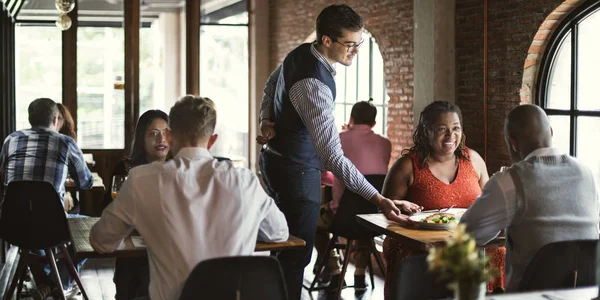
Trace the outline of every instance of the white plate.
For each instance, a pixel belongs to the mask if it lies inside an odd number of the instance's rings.
[[[445,224],[441,224],[429,223],[422,222],[423,219],[429,216],[440,212],[436,210],[435,211],[421,212],[413,215],[409,217],[415,223],[416,227],[424,229],[437,230],[449,230],[455,227],[459,222],[454,222]],[[444,211],[444,213],[451,213],[457,216],[458,221],[462,215],[468,209],[460,208],[452,208],[447,211]]]

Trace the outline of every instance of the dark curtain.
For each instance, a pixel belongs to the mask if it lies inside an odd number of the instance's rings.
[[[6,136],[15,131],[15,40],[15,26],[13,18],[9,14],[2,3],[0,3],[0,93],[0,132],[3,142]],[[4,242],[0,240],[0,264],[5,262],[6,258],[6,247]]]
[[[15,26],[13,18],[9,16],[8,12],[5,10],[4,5],[0,5],[2,9],[0,12],[0,135],[3,141],[6,136],[15,130],[15,44]]]

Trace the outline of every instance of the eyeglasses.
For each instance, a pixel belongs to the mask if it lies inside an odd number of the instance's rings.
[[[354,50],[358,50],[362,45],[364,41],[364,39],[363,39],[359,42],[353,45],[349,45],[342,43],[335,39],[333,39],[333,41],[347,48],[347,53],[350,53],[354,51]]]

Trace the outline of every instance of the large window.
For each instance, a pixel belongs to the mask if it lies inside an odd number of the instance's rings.
[[[31,102],[37,98],[49,98],[57,102],[62,102],[62,47],[61,40],[62,32],[54,26],[33,26],[29,24],[17,24],[15,31],[15,40],[16,94],[16,130],[26,129],[31,127],[28,121],[28,107]]]
[[[124,32],[122,28],[110,27],[79,27],[78,32],[78,63],[77,74],[78,78],[77,97],[78,102],[77,115],[78,129],[77,134],[80,147],[87,149],[123,149],[125,140],[124,133],[124,88],[116,82],[122,83],[124,75]]]
[[[247,166],[248,146],[248,117],[249,111],[248,88],[249,61],[248,54],[248,24],[247,1],[241,1],[234,4],[209,11],[203,10],[201,16],[202,22],[200,28],[200,92],[201,96],[210,98],[215,101],[218,113],[217,124],[215,131],[220,137],[211,149],[211,153],[216,156],[226,156]],[[209,9],[210,3],[206,1],[203,7]]]
[[[378,45],[373,37],[365,31],[363,37],[364,42],[351,66],[347,67],[337,65],[337,73],[335,77],[336,85],[335,118],[339,130],[343,125],[348,123],[352,107],[357,101],[366,101],[372,98],[373,102],[377,109],[376,125],[373,129],[374,132],[382,135],[386,135],[387,120],[387,104],[389,100],[389,96],[387,95],[384,77],[383,60]]]
[[[597,35],[600,30],[600,2],[589,1],[575,11],[557,28],[556,33],[550,41],[547,53],[543,61],[540,76],[538,94],[538,102],[545,110],[549,116],[554,133],[553,140],[554,146],[578,158],[591,168],[597,183],[600,183],[600,158],[597,154],[597,148],[600,144],[600,136],[596,133],[600,127],[600,101],[597,90],[598,86],[597,74],[600,67],[600,40]]]

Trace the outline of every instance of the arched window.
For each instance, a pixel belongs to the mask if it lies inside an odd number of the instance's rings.
[[[600,86],[597,76],[600,65],[600,1],[587,1],[569,15],[556,29],[555,33],[549,42],[546,53],[542,61],[538,81],[537,102],[546,112],[549,116],[553,132],[553,145],[563,151],[579,158],[583,163],[591,168],[597,182],[600,182],[600,157],[597,150],[600,145],[600,94],[598,90]]]
[[[337,73],[335,77],[336,85],[335,118],[339,130],[343,124],[347,124],[349,120],[352,107],[357,101],[366,101],[373,97],[373,103],[377,109],[376,125],[373,129],[374,132],[385,136],[387,132],[387,104],[390,98],[387,94],[384,74],[383,59],[380,52],[379,47],[375,40],[368,32],[364,31],[363,36],[364,42],[351,66],[345,67],[338,65],[336,69]]]

